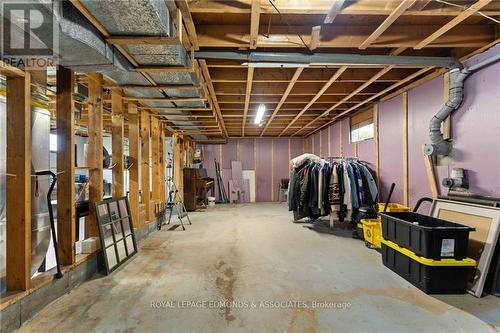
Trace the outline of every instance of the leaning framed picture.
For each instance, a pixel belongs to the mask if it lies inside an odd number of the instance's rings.
[[[128,199],[125,197],[104,200],[95,204],[96,213],[100,237],[101,247],[105,265],[106,274],[109,274],[137,253],[137,245],[129,207]]]
[[[468,282],[468,291],[476,297],[481,297],[488,272],[500,231],[500,208],[486,206],[442,199],[438,199],[433,202],[431,210],[431,216],[476,228],[476,232],[471,232],[469,236],[468,257],[475,259],[477,263],[476,267]]]

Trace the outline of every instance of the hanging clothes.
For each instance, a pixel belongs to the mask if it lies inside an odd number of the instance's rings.
[[[337,213],[339,221],[352,220],[356,218],[360,207],[367,206],[371,206],[377,202],[378,190],[372,173],[366,165],[354,160],[341,158],[339,162],[334,162],[333,164],[330,184],[329,199],[331,210]]]
[[[331,168],[329,163],[314,155],[306,154],[293,159],[291,163],[289,190],[289,211],[293,211],[294,215],[294,220],[299,220],[305,217],[309,217],[313,220],[330,213],[329,192],[329,188],[331,172]],[[297,165],[297,161],[302,161],[302,164]]]

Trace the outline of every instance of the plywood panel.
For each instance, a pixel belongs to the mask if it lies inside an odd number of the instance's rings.
[[[265,138],[261,139],[256,139],[256,202],[267,202],[271,201],[272,194],[271,196],[272,185],[271,181],[272,155],[272,139]]]

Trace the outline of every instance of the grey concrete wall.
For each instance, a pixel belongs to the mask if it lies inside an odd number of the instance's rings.
[[[103,266],[102,260],[100,255],[96,255],[67,272],[59,279],[55,279],[50,283],[36,290],[0,311],[0,332],[7,333],[16,330],[24,323],[32,318],[46,306],[65,294],[70,292],[74,288],[86,281],[100,276],[98,273]],[[137,243],[146,238],[156,230],[156,221],[143,227],[135,232]]]

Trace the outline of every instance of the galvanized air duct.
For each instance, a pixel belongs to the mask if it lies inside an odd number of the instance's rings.
[[[456,59],[452,57],[408,56],[374,55],[347,54],[325,53],[307,54],[303,53],[277,52],[243,52],[221,51],[199,51],[195,53],[195,58],[234,60],[251,63],[297,64],[316,65],[384,65],[411,66],[419,66],[424,67],[429,66],[451,68],[461,68],[462,64]]]

